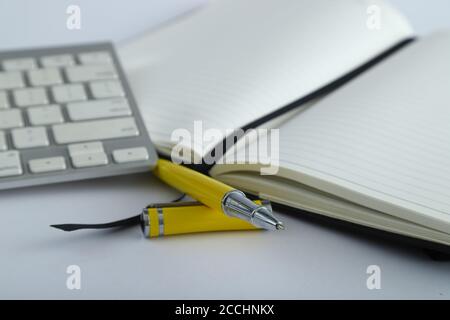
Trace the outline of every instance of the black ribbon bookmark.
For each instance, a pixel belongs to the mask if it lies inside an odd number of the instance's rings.
[[[69,232],[84,229],[101,229],[121,227],[136,225],[140,224],[140,215],[112,222],[107,223],[95,224],[65,224],[51,225],[51,227],[65,231]]]
[[[126,227],[136,225],[140,225],[141,220],[141,214],[135,216],[111,222],[106,223],[94,224],[61,224],[49,225],[51,227],[68,232],[85,229],[102,229],[113,228]],[[182,200],[187,194],[183,194],[171,202],[178,202]]]

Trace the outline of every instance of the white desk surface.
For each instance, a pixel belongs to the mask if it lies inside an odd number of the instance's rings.
[[[369,298],[450,298],[450,263],[439,263],[431,261],[418,250],[350,233],[296,216],[279,213],[289,228],[283,232],[241,232],[206,234],[171,237],[153,240],[144,239],[138,227],[113,231],[84,231],[68,233],[49,228],[50,224],[70,222],[103,222],[126,217],[138,212],[147,203],[174,199],[178,194],[148,174],[128,176],[0,192],[1,213],[0,234],[0,298],[64,298],[75,299],[96,298],[153,299],[214,298],[296,298]],[[111,1],[77,1],[85,11],[87,28],[77,33],[49,28],[58,21],[64,23],[66,7],[70,1],[0,1],[0,49],[35,45],[64,43],[109,38],[121,40],[205,0],[128,1],[113,5]],[[366,267],[373,264],[381,266],[381,290],[367,290],[366,285]],[[66,285],[66,267],[77,264],[81,269],[81,290],[67,290]],[[19,23],[1,15],[7,11],[9,17],[21,13],[24,19]],[[437,13],[448,8],[448,3],[435,0]],[[110,6],[108,16],[101,16],[104,6]],[[418,21],[426,32],[431,26]],[[134,18],[123,17],[119,12],[126,12]],[[96,19],[105,23],[91,24]],[[415,13],[411,5],[406,11]],[[399,4],[406,6],[405,1],[397,0]]]

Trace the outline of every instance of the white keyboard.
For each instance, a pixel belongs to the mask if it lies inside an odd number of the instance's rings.
[[[145,171],[149,170],[155,165],[157,157],[127,82],[112,45],[107,43],[80,46],[0,52],[0,189],[7,189],[19,187]]]

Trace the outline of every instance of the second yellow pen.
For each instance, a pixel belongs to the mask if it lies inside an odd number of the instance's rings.
[[[218,231],[245,230],[256,230],[258,228],[247,222],[240,219],[229,217],[198,202],[176,202],[172,203],[153,204],[144,209],[141,215],[141,224],[142,230],[145,236],[150,238],[170,235]],[[254,202],[259,205],[263,205],[271,210],[270,201],[260,201],[258,200]]]

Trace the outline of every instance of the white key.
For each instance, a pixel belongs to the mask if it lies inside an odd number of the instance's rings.
[[[107,51],[98,51],[96,52],[91,52],[83,53],[79,54],[79,59],[82,64],[108,64],[112,63],[112,58],[111,54]]]
[[[128,116],[132,114],[130,107],[127,100],[123,98],[117,98],[115,99],[106,99],[82,102],[70,103],[67,105],[67,109],[69,116],[72,121],[76,121],[94,119],[106,118],[111,117]]]
[[[133,148],[121,149],[113,151],[113,157],[115,162],[119,163],[123,163],[148,160],[149,157],[147,149],[144,147],[136,147],[138,148]]]
[[[13,95],[15,103],[18,107],[26,107],[34,105],[39,105],[48,104],[48,99],[47,94],[44,88],[27,88],[25,89],[18,89],[13,91]]]
[[[32,107],[28,109],[28,116],[30,123],[34,126],[47,125],[60,123],[64,122],[63,114],[59,105],[49,105],[47,106]]]
[[[8,149],[8,147],[5,134],[3,131],[0,131],[0,151],[3,151]]]
[[[98,166],[104,165],[108,164],[108,160],[107,156],[104,152],[100,152],[102,153],[80,154],[75,156],[71,158],[73,164],[75,168],[80,168]]]
[[[68,54],[64,54],[62,55],[58,55],[46,56],[41,58],[41,64],[45,67],[62,67],[74,65],[75,63],[73,56]]]
[[[53,134],[55,139],[58,144],[63,144],[79,142],[112,139],[137,136],[140,134],[135,121],[133,118],[118,118],[120,119],[104,120],[92,121],[73,123],[69,123],[53,125]]]
[[[10,109],[8,110],[0,111],[0,129],[9,129],[18,127],[22,127],[24,125],[23,120],[21,113],[21,111],[17,109]]]
[[[20,71],[34,69],[38,66],[37,65],[35,59],[31,58],[22,58],[20,59],[12,59],[4,60],[3,62],[3,66],[4,70],[9,71]]]
[[[69,154],[72,157],[83,154],[101,153],[105,153],[104,152],[103,144],[100,142],[91,142],[87,143],[73,144],[68,146]]]
[[[29,70],[28,75],[31,85],[36,86],[46,86],[50,85],[61,84],[63,81],[60,71],[56,68],[47,68],[49,69],[45,69]]]
[[[0,177],[4,177],[11,176],[20,175],[23,173],[20,159],[20,155],[18,151],[8,151],[4,152],[0,152]]]
[[[14,129],[11,131],[13,143],[16,148],[19,149],[37,147],[48,146],[49,142],[46,131],[45,127],[28,127],[26,128]]]
[[[87,98],[86,92],[82,84],[69,84],[67,85],[61,85],[52,87],[52,93],[54,98],[56,102],[61,103],[86,100]]]
[[[9,104],[8,97],[7,93],[4,91],[0,91],[0,110],[9,108]]]
[[[66,73],[68,78],[70,82],[81,82],[98,80],[113,79],[117,78],[118,76],[114,66],[105,64],[106,65],[97,65],[75,66],[66,68]]]
[[[90,83],[90,89],[94,98],[100,99],[102,98],[123,97],[125,94],[122,86],[120,82],[115,80],[111,80],[107,81],[98,81]]]
[[[0,90],[9,89],[21,88],[25,85],[22,74],[22,73],[18,71],[16,72],[0,72]]]
[[[66,169],[66,165],[65,158],[63,157],[52,157],[48,158],[43,158],[30,160],[28,164],[29,164],[30,171],[33,173],[41,173],[58,171],[62,171]]]

